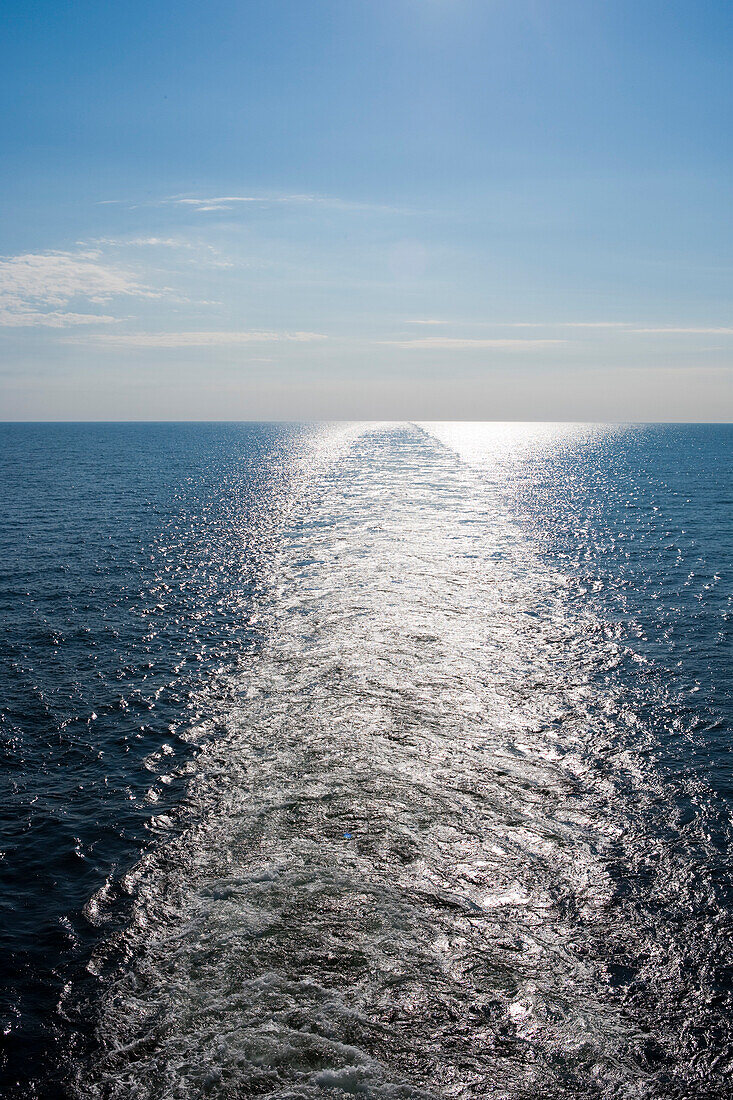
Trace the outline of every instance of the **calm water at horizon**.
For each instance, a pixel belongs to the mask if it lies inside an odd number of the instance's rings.
[[[387,424],[0,424],[0,1017],[3,1027],[0,1092],[7,1097],[183,1100],[190,1097],[567,1098],[688,1100],[729,1096],[733,1061],[733,880],[731,855],[733,688],[733,427],[727,425]]]

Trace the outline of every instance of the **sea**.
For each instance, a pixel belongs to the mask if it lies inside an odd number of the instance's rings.
[[[733,600],[733,428],[727,424],[363,423],[6,424],[0,427],[0,1095],[13,1100],[241,1100],[492,1098],[496,1100],[713,1100],[733,1096]]]

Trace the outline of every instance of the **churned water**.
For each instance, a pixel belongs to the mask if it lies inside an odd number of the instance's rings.
[[[2,801],[2,956],[6,1096],[169,1100],[193,1097],[556,1098],[727,1098],[733,1075],[731,809],[733,485],[730,426],[428,424],[7,426],[2,429],[2,523],[0,530]]]

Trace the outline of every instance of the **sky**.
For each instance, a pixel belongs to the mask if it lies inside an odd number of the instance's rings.
[[[0,23],[0,420],[254,420],[258,419],[733,420],[733,77],[733,5],[727,0],[128,0],[4,0]]]

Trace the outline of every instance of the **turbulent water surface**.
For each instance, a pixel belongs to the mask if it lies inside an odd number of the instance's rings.
[[[684,1098],[728,1097],[733,1073],[731,811],[733,483],[730,427],[445,424],[3,427],[3,523],[0,535],[3,886],[4,1078],[7,1095],[70,1098],[309,1097]]]

